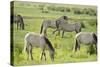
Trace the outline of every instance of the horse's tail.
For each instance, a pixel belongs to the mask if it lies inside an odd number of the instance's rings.
[[[27,42],[28,41],[24,40],[24,47],[23,52],[25,53],[27,50]]]
[[[74,48],[74,52],[78,51],[77,50],[78,44],[77,37],[75,37],[75,38],[74,42],[75,40]]]
[[[40,33],[41,35],[43,28],[43,24],[42,22]]]
[[[54,49],[51,43],[48,38],[44,36],[44,38],[49,48],[53,50],[54,52]]]
[[[97,37],[96,33],[93,33],[93,37],[97,44]]]

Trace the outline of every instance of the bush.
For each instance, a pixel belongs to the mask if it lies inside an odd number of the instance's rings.
[[[68,12],[72,11],[71,10],[71,9],[67,7],[66,10]]]
[[[96,16],[97,15],[97,11],[93,9],[89,8],[85,8],[82,10],[84,14],[87,14],[93,16],[91,15]]]
[[[72,9],[75,15],[76,14],[83,14],[81,9],[79,8],[72,8]]]
[[[48,13],[49,11],[48,12],[48,7],[46,6],[45,5],[42,9],[42,13]]]
[[[89,22],[88,22],[90,26],[98,25],[97,24],[97,20],[89,20]]]

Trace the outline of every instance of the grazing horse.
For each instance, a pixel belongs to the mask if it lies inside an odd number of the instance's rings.
[[[46,32],[47,28],[52,28],[53,29],[57,28],[56,25],[57,27],[56,22],[62,23],[67,21],[68,19],[68,17],[66,16],[62,16],[57,19],[55,20],[43,20],[41,27],[40,34],[43,32],[46,36],[48,34]],[[58,31],[59,33],[61,32],[59,31]]]
[[[14,21],[17,25],[17,31],[18,29],[18,28],[24,30],[24,24],[23,17],[20,15],[15,15],[14,17]]]
[[[32,47],[37,47],[41,48],[42,53],[41,56],[41,61],[44,54],[45,59],[46,61],[46,56],[45,52],[46,46],[47,46],[49,50],[49,54],[51,58],[52,62],[54,59],[54,53],[55,51],[51,43],[47,37],[46,37],[42,34],[37,34],[33,32],[29,32],[31,33],[27,33],[25,36],[24,41],[25,39],[24,51],[26,51],[28,55],[28,58],[27,59],[31,58],[31,60],[33,60],[32,53]]]
[[[62,34],[62,39],[64,35],[64,32],[70,32],[75,31],[77,33],[81,32],[81,23],[80,22],[77,22],[73,23],[58,23],[60,24],[56,23],[57,27],[57,29],[53,32],[62,30],[63,31]]]
[[[96,33],[92,32],[81,32],[77,34],[76,33],[75,39],[74,52],[76,52],[78,48],[79,49],[80,49],[80,45],[81,43],[92,46],[95,45],[96,50],[97,52],[97,37]],[[91,54],[91,53],[90,52],[90,54]]]

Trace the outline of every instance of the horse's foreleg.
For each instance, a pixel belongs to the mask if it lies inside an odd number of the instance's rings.
[[[47,31],[46,33],[47,29],[44,29],[44,35],[48,36],[47,35]]]
[[[43,52],[42,52],[41,56],[41,60],[42,60]]]
[[[60,37],[60,30],[58,30],[58,34]]]
[[[44,56],[46,61],[46,55],[44,51]]]
[[[56,29],[56,30],[54,30],[52,34],[55,34],[56,31],[58,31],[58,34],[60,34],[60,30]]]
[[[19,23],[17,21],[17,31],[18,29],[18,25]]]
[[[64,35],[64,31],[62,31],[62,39]]]

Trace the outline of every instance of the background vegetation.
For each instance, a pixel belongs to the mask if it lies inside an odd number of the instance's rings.
[[[88,46],[82,45],[81,46],[81,50],[77,52],[74,54],[72,53],[72,49],[74,44],[74,40],[75,32],[66,32],[64,38],[61,38],[61,36],[56,36],[56,34],[52,35],[52,31],[55,29],[51,29],[49,28],[47,33],[48,35],[49,40],[52,42],[53,46],[54,47],[56,51],[55,58],[54,62],[51,62],[48,52],[48,50],[46,50],[47,61],[42,60],[41,62],[40,58],[41,52],[40,48],[34,48],[33,51],[33,56],[34,60],[27,60],[27,54],[22,52],[24,45],[24,37],[26,33],[30,32],[34,32],[39,33],[42,20],[47,19],[55,19],[59,17],[64,15],[68,16],[69,20],[67,20],[71,23],[74,22],[79,21],[84,23],[86,27],[82,29],[82,31],[95,32],[97,31],[96,27],[97,19],[97,8],[96,6],[80,5],[64,4],[56,4],[44,3],[40,3],[24,2],[14,2],[14,14],[18,14],[22,15],[25,23],[25,30],[17,30],[16,25],[15,23],[14,25],[13,38],[14,40],[13,45],[14,47],[12,52],[14,52],[14,65],[21,65],[40,64],[63,63],[75,62],[90,61],[96,61],[97,59],[97,57],[95,53],[91,55],[87,54]]]

